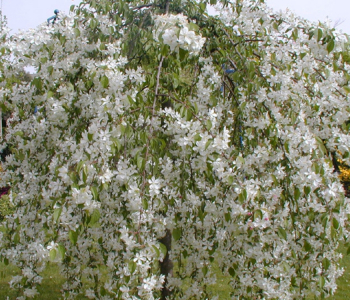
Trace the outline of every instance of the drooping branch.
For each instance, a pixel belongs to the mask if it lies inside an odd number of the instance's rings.
[[[155,94],[154,98],[152,114],[154,114],[156,103],[158,95],[159,86],[160,78],[161,71],[164,58],[162,55],[160,62],[158,66],[157,76],[156,83]]]

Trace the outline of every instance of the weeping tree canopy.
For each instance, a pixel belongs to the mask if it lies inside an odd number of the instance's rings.
[[[66,282],[62,287],[63,299],[74,299],[80,295],[89,299],[216,299],[208,288],[216,282],[216,267],[229,279],[234,299],[304,299],[311,293],[319,299],[335,292],[337,278],[343,273],[338,264],[340,256],[335,250],[348,236],[347,220],[349,202],[332,164],[337,158],[349,164],[349,79],[349,36],[339,34],[325,23],[313,24],[290,13],[275,13],[260,0],[217,1],[218,16],[207,15],[207,0],[143,1],[85,0],[52,25],[43,25],[34,30],[12,36],[2,30],[0,93],[1,109],[11,112],[2,146],[13,149],[3,166],[2,186],[11,185],[16,211],[5,220],[6,230],[1,239],[0,258],[21,268],[23,274],[14,277],[10,283],[23,299],[35,297],[42,278],[40,274],[49,260],[59,263]],[[27,66],[34,66],[37,72],[31,81],[9,85],[8,81]]]

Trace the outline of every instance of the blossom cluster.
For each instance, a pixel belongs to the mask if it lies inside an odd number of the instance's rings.
[[[176,15],[168,14],[165,15],[154,15],[154,21],[155,25],[154,36],[155,40],[161,40],[164,44],[169,45],[171,51],[174,51],[180,48],[187,50],[192,54],[198,55],[205,42],[205,38],[198,34],[192,29],[195,24],[193,23],[189,23],[187,17],[181,14]]]

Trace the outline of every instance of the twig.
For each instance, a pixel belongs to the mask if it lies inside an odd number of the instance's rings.
[[[170,13],[169,12],[169,8],[170,0],[167,0],[166,5],[166,14]]]
[[[323,80],[327,80],[326,79],[322,74],[317,68],[314,68],[314,69],[318,74],[318,75],[322,77]]]
[[[136,10],[148,7],[156,6],[158,6],[153,3],[148,3],[150,4],[145,4],[130,8],[133,10]]]
[[[233,67],[237,70],[238,70],[238,69],[234,61],[229,57],[226,58],[231,62],[231,63]]]
[[[155,109],[156,103],[158,95],[159,85],[161,71],[162,65],[164,58],[162,55],[160,62],[158,66],[157,78],[155,92],[154,100],[152,110],[152,122],[153,120]],[[153,125],[153,122],[152,123]]]

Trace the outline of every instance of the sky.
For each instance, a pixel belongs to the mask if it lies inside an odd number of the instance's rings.
[[[341,30],[345,33],[350,34],[350,0],[265,0],[266,4],[271,7],[277,11],[281,10],[285,10],[287,8],[294,12],[298,15],[311,21],[317,22],[318,20],[325,21],[328,16],[332,21],[331,23],[333,27],[337,21],[342,23],[335,27],[339,30]]]
[[[80,0],[0,0],[2,3],[2,9],[8,20],[8,26],[13,34],[19,30],[26,30],[30,28],[34,28],[45,21],[50,17],[54,15],[54,10],[57,9],[68,13],[71,5],[78,5]],[[297,14],[309,20],[317,22],[318,20],[325,21],[327,17],[331,19],[333,25],[337,21],[343,22],[336,28],[350,35],[350,0],[265,0],[268,5],[278,11],[288,8]]]

